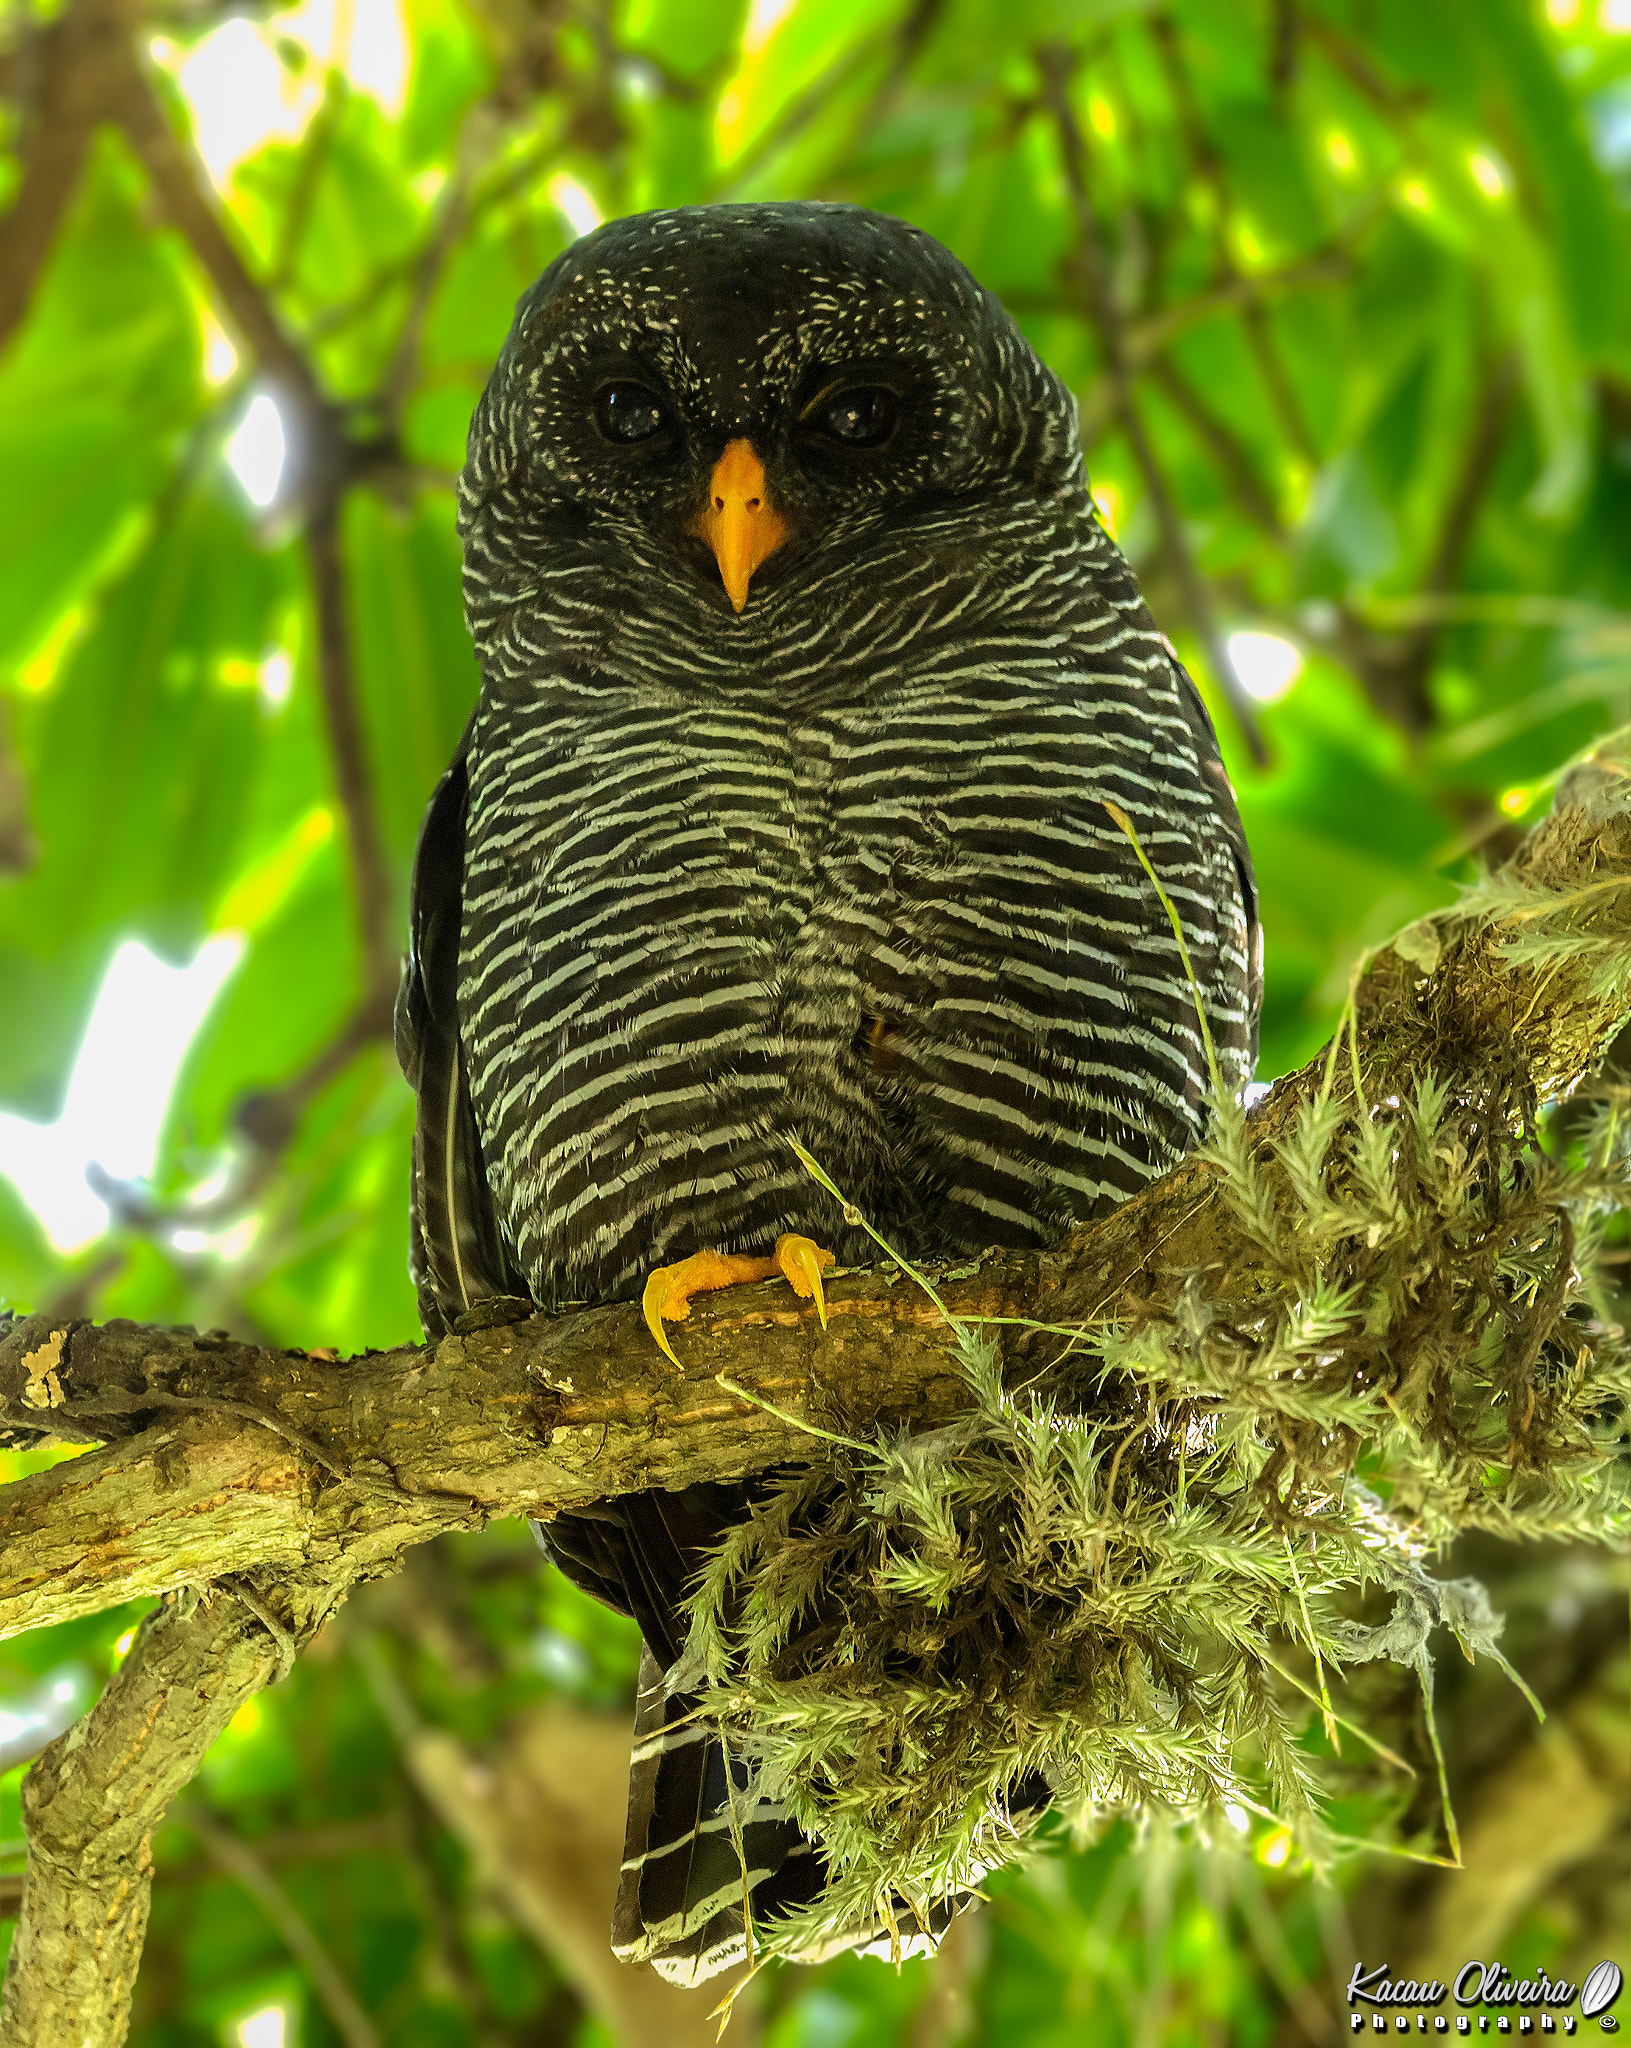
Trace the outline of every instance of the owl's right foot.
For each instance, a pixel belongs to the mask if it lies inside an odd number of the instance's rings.
[[[834,1263],[835,1255],[799,1233],[781,1235],[770,1258],[705,1251],[652,1272],[642,1293],[643,1316],[659,1348],[678,1367],[680,1363],[668,1340],[664,1323],[688,1318],[691,1297],[695,1293],[762,1281],[781,1274],[800,1298],[814,1301],[823,1328],[827,1321],[821,1272]]]

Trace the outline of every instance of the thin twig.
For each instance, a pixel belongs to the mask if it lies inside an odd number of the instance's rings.
[[[244,1604],[262,1624],[274,1641],[278,1655],[278,1667],[272,1683],[280,1683],[287,1678],[296,1661],[297,1645],[293,1635],[248,1582],[236,1576],[224,1576],[213,1582]]]
[[[349,2048],[379,2048],[380,2034],[339,1968],[256,1851],[198,1800],[189,1799],[174,1816],[192,1832],[219,1867],[253,1899],[292,1957],[303,1967],[313,1991]]]
[[[1199,982],[1194,970],[1181,920],[1171,897],[1158,876],[1144,848],[1129,814],[1120,805],[1105,799],[1104,808],[1129,841],[1166,914],[1174,935],[1197,1017],[1214,1097],[1221,1102],[1224,1094],[1221,1072]]]
[[[1438,534],[1413,602],[1421,606],[1415,623],[1399,636],[1378,634],[1366,628],[1352,608],[1339,606],[1338,637],[1342,652],[1354,668],[1379,711],[1410,734],[1423,732],[1433,719],[1427,683],[1442,621],[1433,612],[1433,602],[1450,594],[1503,445],[1516,378],[1516,361],[1509,350],[1486,364],[1459,463],[1443,507]]]
[[[11,746],[11,704],[0,699],[0,876],[26,873],[33,865],[38,853],[38,843],[29,821],[27,784],[20,764]],[[4,253],[0,248],[0,275],[3,275]]]
[[[1188,424],[1230,486],[1241,509],[1274,540],[1283,540],[1286,527],[1237,435],[1204,402],[1168,355],[1154,361],[1153,372],[1157,384]]]
[[[231,323],[284,401],[301,415],[298,424],[309,433],[327,418],[329,408],[306,357],[285,332],[262,288],[255,282],[211,201],[205,197],[202,169],[176,135],[144,69],[132,52],[126,62],[118,98],[119,115],[133,147],[146,167],[163,208],[205,270]],[[322,454],[320,446],[300,451],[307,463]]]
[[[1085,308],[1098,336],[1113,410],[1133,452],[1192,626],[1252,756],[1260,766],[1269,758],[1250,704],[1218,625],[1211,599],[1135,401],[1126,350],[1124,323],[1111,295],[1103,239],[1089,190],[1086,143],[1068,96],[1074,58],[1064,46],[1048,45],[1039,50],[1036,57],[1046,100],[1058,131],[1067,184],[1077,221],[1079,265]]]
[[[1302,26],[1320,45],[1332,61],[1374,106],[1389,116],[1397,116],[1429,103],[1431,97],[1426,87],[1400,88],[1390,83],[1377,68],[1368,55],[1333,23],[1323,18],[1316,10],[1307,9],[1300,16]]]
[[[1195,176],[1212,200],[1210,211],[1215,265],[1224,287],[1238,283],[1242,276],[1226,232],[1235,208],[1222,156],[1207,126],[1180,46],[1178,25],[1171,15],[1163,13],[1151,20],[1151,34],[1161,60]],[[1288,440],[1306,465],[1316,466],[1320,458],[1300,404],[1270,332],[1262,295],[1247,295],[1240,304],[1242,327],[1266,390]]]
[[[867,38],[821,72],[738,162],[731,164],[717,196],[730,197],[749,184],[762,168],[816,120],[885,48],[890,52],[882,75],[845,133],[866,132],[896,93],[916,55],[942,13],[945,0],[915,0],[903,21],[888,33]]]
[[[1413,1778],[1417,1775],[1414,1766],[1355,1722],[1335,1712],[1328,1699],[1264,1652],[1260,1652],[1263,1661],[1282,1678],[1312,1702],[1320,1706],[1323,1714],[1329,1713],[1337,1726],[1355,1735],[1381,1758]]]
[[[393,1810],[349,1820],[280,1828],[256,1839],[255,1851],[267,1865],[339,1862],[352,1858],[397,1853],[403,1846],[404,1827],[401,1816]],[[163,1879],[166,1889],[196,1880],[214,1867],[201,1856],[166,1861]]]
[[[338,1478],[347,1479],[354,1476],[327,1454],[319,1445],[275,1414],[255,1404],[223,1396],[191,1396],[175,1394],[161,1388],[147,1387],[136,1393],[123,1393],[115,1399],[112,1389],[104,1389],[95,1404],[69,1404],[53,1412],[53,1424],[57,1415],[92,1424],[100,1416],[123,1413],[140,1413],[153,1407],[225,1414],[254,1423],[272,1432]]]
[[[1322,457],[1271,331],[1263,299],[1251,298],[1242,306],[1242,323],[1262,379],[1284,432],[1301,459],[1310,469],[1319,467]]]
[[[1461,1868],[1462,1864],[1460,1837],[1452,1803],[1446,1762],[1438,1730],[1434,1706],[1434,1674],[1430,1656],[1424,1642],[1413,1660],[1420,1684],[1426,1730],[1436,1765],[1442,1812],[1451,1853],[1451,1867]]]
[[[1161,61],[1195,176],[1212,200],[1210,212],[1215,264],[1222,285],[1235,284],[1241,277],[1227,234],[1234,207],[1222,156],[1203,117],[1190,72],[1183,59],[1177,22],[1164,12],[1151,19],[1151,36]],[[1249,294],[1241,303],[1242,327],[1283,432],[1304,462],[1313,467],[1320,458],[1285,367],[1273,342],[1262,296]]]
[[[396,893],[387,862],[364,744],[346,609],[346,586],[340,546],[338,494],[330,489],[316,498],[307,521],[305,542],[317,627],[317,669],[338,801],[345,820],[362,960],[365,1001],[388,1006],[394,996],[398,969]]]
[[[1312,1654],[1325,1735],[1337,1755],[1341,1754],[1337,1720],[1330,1697],[1318,1640],[1309,1610],[1306,1593],[1296,1559],[1289,1532],[1282,1531],[1282,1539],[1297,1595],[1306,1643]]]
[[[1285,265],[1255,273],[1236,273],[1162,310],[1126,319],[1126,349],[1130,367],[1137,368],[1167,348],[1178,335],[1191,327],[1229,313],[1256,308],[1285,293],[1314,286],[1352,281],[1353,265],[1345,237],[1327,249]]]
[[[739,1385],[722,1372],[715,1374],[716,1383],[733,1396],[762,1409],[802,1432],[865,1454],[874,1448],[856,1439],[832,1432],[805,1419],[793,1415],[767,1398]]]
[[[439,220],[416,246],[380,265],[352,295],[313,315],[305,329],[309,344],[324,343],[373,312],[387,293],[417,274],[439,232]],[[548,168],[559,160],[565,145],[561,135],[551,128],[532,146],[507,159],[502,168],[471,194],[466,203],[465,229],[479,225],[486,215],[518,193],[534,194]],[[490,357],[468,364],[468,373],[484,378],[491,367]]]
[[[37,29],[28,67],[38,81],[33,106],[25,111],[21,179],[16,198],[0,222],[0,350],[24,317],[64,214],[75,193],[94,130],[108,114],[119,84],[123,57],[140,14],[139,0],[72,0],[55,21]]]
[[[786,147],[828,108],[878,54],[884,39],[875,35],[864,40],[818,73],[813,83],[791,103],[784,113],[751,147],[745,155],[730,166],[709,198],[734,199],[778,151]]]
[[[308,1106],[370,1046],[391,1037],[390,1005],[378,999],[357,1005],[331,1040],[283,1084],[242,1097],[233,1114],[234,1125],[253,1151],[222,1192],[205,1203],[156,1203],[140,1185],[117,1184],[125,1194],[119,1208],[120,1221],[155,1235],[174,1228],[193,1229],[234,1219],[256,1199],[291,1141]]]
[[[418,374],[424,329],[433,297],[451,259],[472,221],[472,186],[483,161],[491,155],[497,132],[491,111],[483,102],[472,109],[459,130],[453,171],[437,199],[432,232],[414,255],[409,296],[389,365],[379,385],[378,404],[386,419],[394,424],[400,417]]]
[[[293,278],[323,172],[327,165],[346,97],[342,75],[332,68],[326,76],[322,101],[302,140],[293,184],[284,207],[266,289],[274,293],[285,288]]]

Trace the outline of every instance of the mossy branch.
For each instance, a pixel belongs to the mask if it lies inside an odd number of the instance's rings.
[[[778,1284],[701,1298],[678,1340],[679,1373],[653,1349],[634,1304],[464,1329],[439,1344],[335,1361],[174,1330],[29,1317],[0,1324],[0,1430],[11,1443],[67,1438],[101,1447],[0,1490],[0,1634],[251,1573],[256,1684],[284,1669],[310,1618],[441,1530],[798,1461],[849,1505],[807,1526],[816,1480],[781,1489],[773,1517],[720,1560],[698,1599],[698,1657],[715,1678],[714,1704],[854,1881],[839,1903],[890,1902],[903,1844],[914,1850],[917,1906],[1011,1850],[1001,1791],[1037,1769],[1077,1820],[1126,1803],[1194,1811],[1244,1780],[1228,1741],[1252,1730],[1260,1787],[1283,1819],[1308,1814],[1317,1795],[1272,1683],[1269,1635],[1318,1655],[1321,1674],[1356,1654],[1335,1601],[1368,1580],[1432,1605],[1420,1558],[1463,1527],[1616,1538],[1624,1507],[1601,1473],[1631,1375],[1593,1247],[1626,1200],[1629,1109],[1612,1091],[1565,1163],[1533,1143],[1541,1105],[1576,1088],[1631,1011],[1631,733],[1601,744],[1561,782],[1553,810],[1496,876],[1363,962],[1343,1038],[1244,1117],[1220,1103],[1209,1146],[1154,1187],[1044,1253],[994,1253],[929,1273],[947,1314],[892,1265],[831,1279],[828,1328]],[[923,1672],[876,1711],[831,1684],[820,1597],[840,1561],[877,1604],[873,1642],[893,1641]],[[1115,1667],[1084,1749],[1081,1691],[1021,1668],[997,1687],[975,1615],[1023,1583],[1091,1686]],[[1018,1713],[1000,1741],[967,1707],[969,1677]],[[29,1921],[11,1974],[38,1972],[46,1935]],[[927,1795],[950,1768],[964,1804],[949,1820]],[[203,1753],[187,1720],[175,1756]],[[845,1757],[810,1733],[820,1716]]]
[[[1320,1818],[1325,1768],[1303,1740],[1310,1694],[1336,1747],[1327,1672],[1382,1655],[1415,1670],[1442,1807],[1442,1834],[1405,1852],[1456,1863],[1460,1846],[1433,1709],[1432,1630],[1510,1670],[1481,1587],[1433,1578],[1427,1562],[1465,1530],[1622,1543],[1631,1528],[1623,1467],[1631,1356],[1600,1245],[1631,1208],[1627,1089],[1602,1087],[1594,1116],[1560,1147],[1539,1142],[1542,1105],[1577,1084],[1631,1008],[1631,790],[1622,735],[1565,778],[1554,813],[1505,869],[1362,964],[1338,1040],[1250,1117],[1218,1097],[1208,1142],[1182,1170],[1043,1260],[1033,1329],[988,1332],[955,1300],[968,1407],[950,1424],[915,1436],[881,1430],[861,1452],[818,1444],[716,1556],[696,1591],[682,1683],[749,1765],[757,1795],[784,1803],[825,1852],[833,1882],[811,1907],[755,1930],[762,1950],[798,1955],[860,1926],[907,1927],[1017,1853],[1046,1808],[1088,1834],[1118,1814],[1205,1824],[1231,1806],[1271,1818],[1320,1861],[1341,1845]],[[1393,1596],[1392,1621],[1362,1628],[1348,1610],[1370,1588]],[[1284,1671],[1285,1653],[1310,1663],[1313,1686]]]

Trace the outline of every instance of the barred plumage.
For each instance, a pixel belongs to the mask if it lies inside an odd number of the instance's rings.
[[[915,229],[848,207],[700,208],[615,222],[574,246],[529,293],[474,421],[461,495],[468,614],[483,666],[480,704],[430,812],[416,873],[414,950],[399,1012],[404,1064],[419,1094],[415,1253],[428,1328],[495,1293],[543,1304],[630,1297],[650,1267],[705,1247],[754,1251],[797,1229],[862,1262],[870,1244],[809,1181],[786,1141],[798,1136],[904,1251],[1042,1243],[1171,1166],[1199,1137],[1208,1077],[1192,996],[1169,922],[1106,802],[1125,810],[1178,909],[1226,1078],[1243,1082],[1253,1061],[1258,986],[1250,863],[1207,716],[1090,507],[1069,395],[961,266]],[[637,1759],[621,1943],[683,1975],[729,1960],[742,1880],[733,1848],[725,1891],[703,1869],[719,1846],[725,1758],[654,1740]],[[675,1605],[702,1546],[741,1509],[741,1489],[692,1489],[553,1524],[550,1545],[578,1580],[639,1618],[657,1668],[675,1659]],[[736,617],[692,521],[724,446],[754,448],[788,529]],[[894,391],[899,423],[877,447],[828,449],[800,423],[836,375]],[[630,451],[595,434],[594,396],[618,378],[661,399],[666,445]],[[760,1911],[820,1880],[820,1863],[786,1821],[762,1814]],[[687,1836],[684,1877],[660,1881],[664,1840]],[[667,1713],[648,1673],[641,1729]]]

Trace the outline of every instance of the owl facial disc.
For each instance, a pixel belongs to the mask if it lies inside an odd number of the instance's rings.
[[[708,501],[697,517],[696,530],[708,543],[718,560],[724,585],[736,614],[745,608],[752,574],[787,536],[787,524],[767,502],[764,465],[746,438],[730,440],[711,473]]]

